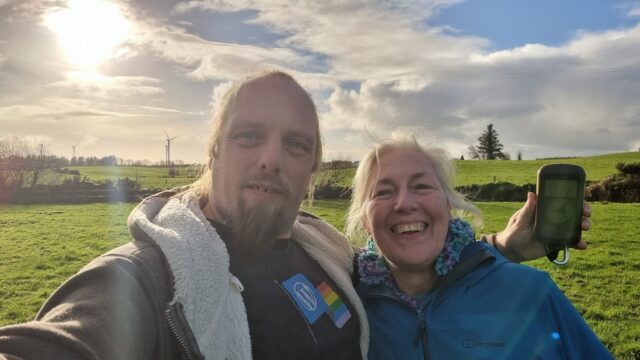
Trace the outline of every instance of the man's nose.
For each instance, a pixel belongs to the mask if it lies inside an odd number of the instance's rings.
[[[394,207],[394,210],[400,212],[408,212],[417,209],[417,200],[415,195],[410,189],[402,188],[398,190]]]
[[[257,150],[260,151],[259,158],[259,163],[261,170],[269,172],[279,172],[281,167],[282,157],[283,156],[282,151],[281,141],[274,137],[265,142],[264,146],[261,147]]]

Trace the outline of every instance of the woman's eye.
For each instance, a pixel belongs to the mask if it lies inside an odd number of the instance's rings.
[[[392,191],[389,189],[380,189],[375,191],[373,197],[376,198],[382,198],[387,197],[392,194]]]
[[[418,190],[424,190],[433,189],[433,186],[432,186],[428,184],[420,183],[415,185],[414,184],[414,188]]]

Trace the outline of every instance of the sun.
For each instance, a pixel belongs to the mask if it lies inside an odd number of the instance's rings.
[[[122,14],[116,4],[103,0],[68,0],[68,7],[62,10],[49,13],[45,19],[44,24],[55,33],[61,46],[64,50],[68,61],[73,64],[85,68],[91,68],[105,61],[113,56],[117,47],[130,37],[130,23]]]

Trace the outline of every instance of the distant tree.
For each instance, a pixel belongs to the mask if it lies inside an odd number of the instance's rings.
[[[471,144],[468,148],[470,158],[476,160],[481,159],[481,156],[476,147],[472,145]]]
[[[497,131],[493,128],[493,124],[488,124],[486,129],[478,139],[478,145],[469,147],[469,152],[472,158],[477,159],[495,160],[496,159],[505,159],[505,155],[502,151],[503,147],[499,140]]]
[[[112,155],[108,155],[110,156],[105,156],[101,158],[96,161],[96,165],[103,166],[117,166],[118,162],[116,156]]]
[[[520,151],[518,151],[517,156],[517,160],[520,161],[522,160],[522,152]]]
[[[460,160],[465,160],[464,157],[464,155],[461,155]]]
[[[95,166],[99,165],[98,163],[99,159],[97,157],[93,156],[90,156],[85,158],[85,165],[88,166]]]
[[[0,192],[21,187],[22,185],[34,186],[39,184],[54,183],[58,180],[59,176],[56,170],[63,166],[68,166],[68,161],[64,158],[49,155],[45,144],[38,144],[23,138],[15,137],[8,138],[0,138]]]

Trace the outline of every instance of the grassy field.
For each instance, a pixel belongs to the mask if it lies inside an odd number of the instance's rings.
[[[599,180],[616,173],[615,165],[619,162],[629,163],[636,162],[640,162],[640,152],[631,152],[611,154],[587,157],[547,160],[498,161],[485,160],[469,161],[464,161],[456,160],[458,171],[457,185],[483,184],[493,182],[495,177],[495,181],[499,181],[510,182],[519,185],[530,183],[535,184],[537,171],[542,165],[554,163],[568,163],[582,166],[585,170],[587,174],[587,180]]]
[[[122,166],[82,166],[80,167],[69,167],[69,169],[78,170],[83,178],[85,176],[92,181],[103,181],[107,179],[116,179],[128,177],[130,179],[139,179],[143,189],[154,189],[158,188],[163,189],[188,184],[193,182],[194,178],[190,177],[190,173],[186,167],[178,167],[179,174],[175,177],[169,177],[167,168],[150,167]]]
[[[21,205],[0,208],[0,275],[0,326],[31,319],[43,302],[58,285],[96,256],[130,240],[125,224],[127,216],[134,204],[89,204],[85,205]],[[597,334],[618,359],[640,359],[640,285],[638,278],[640,267],[640,204],[597,204],[593,206],[592,229],[586,236],[591,248],[584,252],[572,251],[572,260],[568,266],[556,267],[541,259],[528,264],[548,271],[573,302]],[[517,203],[477,203],[485,213],[484,226],[479,232],[493,232],[502,228],[509,217],[521,204]],[[343,216],[347,201],[317,201],[308,210],[324,218],[340,229],[343,225]]]
[[[587,180],[599,180],[616,173],[615,165],[619,162],[640,162],[640,152],[628,152],[588,157],[548,160],[496,161],[483,160],[467,161],[454,160],[459,171],[456,185],[485,184],[495,181],[504,181],[520,185],[527,183],[535,184],[536,174],[539,167],[545,164],[556,163],[570,163],[582,166],[587,171]],[[180,168],[180,177],[168,177],[166,168],[133,167],[87,166],[89,167],[71,167],[90,179],[96,181],[109,178],[114,179],[128,177],[132,179],[138,178],[141,182],[143,188],[167,188],[190,183],[193,179],[189,177],[185,168]],[[340,186],[349,186],[355,170],[349,168],[347,177],[341,182]]]

